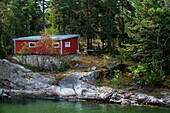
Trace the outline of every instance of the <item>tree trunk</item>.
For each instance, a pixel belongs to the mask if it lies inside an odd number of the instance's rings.
[[[62,18],[62,22],[63,34],[67,34],[65,32],[65,14],[63,12]]]
[[[6,37],[6,19],[7,21],[6,16],[4,16],[4,20],[3,31],[3,37],[4,45],[5,57],[7,57],[7,50]]]
[[[123,42],[124,38],[125,26],[124,19],[121,15],[121,39],[119,41],[119,47],[121,47],[121,42]],[[123,15],[124,7],[124,0],[120,0],[121,4],[121,11]]]
[[[12,41],[15,37],[15,31],[14,26],[14,22],[12,22],[12,34],[11,32]],[[12,43],[12,54],[14,54],[14,43]]]
[[[60,22],[61,24],[60,18],[59,16],[58,21],[58,34],[61,34],[61,25]]]
[[[76,29],[75,30],[76,26],[75,28],[76,24],[75,15],[76,15],[74,11],[74,9],[72,9],[72,21],[73,23],[71,27],[71,33],[74,34]]]
[[[107,8],[108,20],[108,25],[107,36],[108,50],[109,53],[112,54],[111,39],[111,23],[110,25],[111,19],[111,9],[109,8]]]
[[[45,29],[45,0],[43,0],[43,10],[42,8],[43,12],[42,16],[43,14],[42,19],[43,17],[42,26],[42,30],[44,33]]]
[[[86,9],[87,13],[86,11],[87,19],[86,18],[87,28],[86,33],[87,39],[87,49],[92,49],[92,40],[90,26],[90,21],[89,8],[89,0],[86,0],[87,4]]]

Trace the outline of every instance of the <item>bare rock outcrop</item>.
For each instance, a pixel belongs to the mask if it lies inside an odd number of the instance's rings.
[[[134,105],[136,106],[149,104],[166,106],[170,106],[170,97],[167,96],[163,98],[156,98],[156,97],[141,93],[128,91],[124,90],[116,90],[111,88],[105,87],[99,87],[89,84],[89,82],[91,82],[98,77],[98,72],[94,71],[90,72],[84,72],[74,73],[64,78],[60,81],[59,80],[58,85],[54,85],[55,83],[49,78],[47,78],[43,76],[38,73],[35,73],[28,69],[27,69],[20,65],[12,63],[7,60],[0,60],[0,97],[9,97],[16,96],[33,98],[58,99],[81,99],[86,100],[90,99],[95,100],[100,100],[112,103],[118,103],[124,105]]]

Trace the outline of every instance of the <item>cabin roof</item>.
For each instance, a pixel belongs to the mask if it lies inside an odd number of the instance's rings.
[[[69,34],[67,35],[54,35],[50,36],[53,40],[57,39],[58,40],[63,40],[72,38],[81,36],[78,34]],[[29,36],[27,37],[21,37],[13,39],[14,40],[41,40],[42,39],[41,36]]]

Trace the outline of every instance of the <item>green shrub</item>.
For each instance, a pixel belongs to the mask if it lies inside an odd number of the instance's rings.
[[[120,82],[120,78],[122,74],[120,70],[114,70],[115,74],[114,72],[114,76],[111,80],[112,85],[118,84]]]
[[[10,54],[12,53],[12,46],[8,46],[7,49],[7,53]]]
[[[163,74],[158,74],[154,68],[152,67],[153,66],[146,63],[141,62],[136,65],[136,66],[129,68],[132,72],[133,74],[133,78],[136,82],[138,84],[142,86],[153,86],[157,83],[164,79],[164,74],[162,73]]]
[[[0,51],[0,59],[4,59],[6,57],[5,50],[1,48]]]

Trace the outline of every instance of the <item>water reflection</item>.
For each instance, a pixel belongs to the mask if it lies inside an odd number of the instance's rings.
[[[15,98],[17,99],[5,98],[1,98],[0,101],[0,103],[10,104],[17,105],[23,105],[30,104],[35,102],[35,100],[31,99],[23,99]]]
[[[23,99],[1,99],[0,102],[0,113],[156,113],[169,113],[170,109],[170,108],[160,108],[162,107],[155,109],[151,108],[137,107],[123,106],[119,105],[94,102],[75,102],[59,101],[41,100]]]

